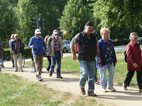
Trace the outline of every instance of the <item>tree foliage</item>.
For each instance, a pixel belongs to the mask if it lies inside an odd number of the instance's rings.
[[[16,27],[16,21],[17,19],[15,13],[14,15],[15,12],[12,4],[7,0],[0,0],[0,15],[1,13],[0,20],[0,37],[2,40],[5,46],[6,41],[7,43],[12,32],[14,32],[14,31]]]
[[[32,17],[34,17],[37,13],[37,7],[35,5],[31,4],[31,0],[19,0],[18,3],[16,10],[16,12],[18,19],[18,25],[17,32],[20,36],[20,38],[23,42],[28,43],[29,40],[31,36],[35,35],[34,34],[33,32],[35,31],[32,29],[32,25],[31,21]]]
[[[60,20],[60,29],[64,29],[65,30],[69,33],[71,37],[75,36],[77,33],[83,31],[83,29],[85,24],[89,19],[90,21],[92,17],[91,16],[91,12],[89,8],[87,8],[89,7],[83,4],[83,0],[69,0],[66,5],[63,12],[63,15]]]
[[[142,8],[142,4],[141,0],[109,0],[111,1],[105,0],[93,0],[96,2],[93,5],[94,9],[93,7],[94,12],[94,16],[100,18],[101,22],[100,23],[101,26],[107,26],[111,27],[115,26],[119,27],[126,26],[124,25],[130,26],[130,32],[135,31],[134,25],[142,21],[142,11],[141,13]]]

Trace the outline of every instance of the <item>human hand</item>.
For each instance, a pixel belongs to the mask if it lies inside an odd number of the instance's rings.
[[[31,45],[30,48],[33,49],[34,47],[34,45]]]
[[[77,60],[77,57],[75,53],[73,56],[73,60]]]
[[[133,67],[137,68],[139,66],[135,63],[134,62]]]

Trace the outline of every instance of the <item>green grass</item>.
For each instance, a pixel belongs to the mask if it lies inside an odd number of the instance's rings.
[[[39,83],[34,82],[30,82],[27,80],[17,76],[13,75],[0,73],[0,106],[98,106],[102,105],[102,104],[98,102],[93,98],[77,96],[70,93],[63,92],[57,91],[52,90],[52,89],[47,87],[46,85],[42,85]]]
[[[126,75],[128,71],[127,70],[127,65],[124,60],[124,56],[123,52],[116,52],[117,58],[117,63],[115,69],[114,82],[120,85],[122,85],[124,81]],[[80,68],[78,59],[77,61],[72,60],[72,57],[70,56],[66,57],[65,56],[62,60],[61,68],[62,72],[75,74],[80,75]],[[131,85],[137,85],[136,76],[135,74],[131,82]],[[43,65],[43,67],[46,67],[48,65],[48,61],[46,60],[44,60]],[[97,72],[97,76],[99,79],[99,72]],[[29,61],[28,64],[31,64]],[[107,71],[107,75],[108,77],[108,73]]]

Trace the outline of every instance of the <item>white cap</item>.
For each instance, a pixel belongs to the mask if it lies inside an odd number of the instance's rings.
[[[37,34],[41,34],[40,29],[36,29],[35,32],[35,36]]]
[[[53,30],[53,34],[59,34],[58,30]]]

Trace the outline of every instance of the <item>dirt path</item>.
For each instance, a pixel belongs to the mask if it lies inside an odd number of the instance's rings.
[[[99,102],[100,102],[106,106],[142,106],[142,93],[139,93],[137,89],[133,88],[130,87],[128,91],[124,91],[122,86],[115,86],[117,92],[109,92],[105,93],[101,91],[101,89],[100,85],[95,85],[95,93],[99,96],[94,98]],[[68,92],[72,93],[76,95],[80,95],[79,83],[79,76],[77,76],[69,74],[64,73],[61,75],[65,78],[61,79],[58,79],[57,80],[55,72],[53,75],[53,77],[49,77],[49,74],[45,71],[47,70],[43,69],[42,78],[43,76],[43,82],[40,83],[42,84],[46,84],[46,85],[54,90],[58,90],[64,92]],[[5,68],[2,69],[2,72],[5,73],[15,74],[16,75],[21,76],[30,80],[30,81],[34,81],[37,82],[37,80],[35,76],[35,73],[31,72],[32,71],[32,67],[26,66],[25,65],[24,72],[14,72],[14,70],[11,66],[11,62],[5,62]],[[86,88],[87,90],[87,85]]]

